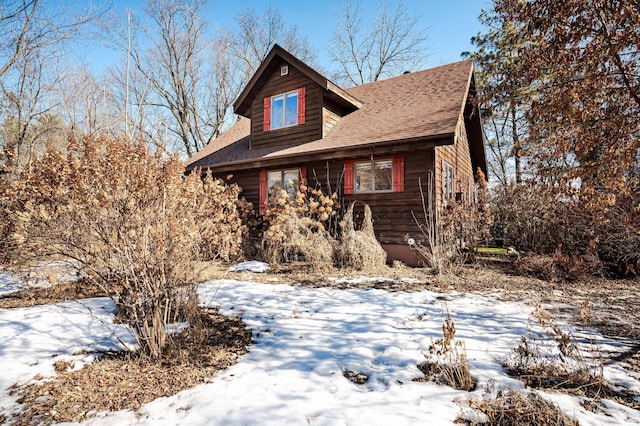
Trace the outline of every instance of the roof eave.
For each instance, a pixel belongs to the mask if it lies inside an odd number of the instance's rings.
[[[247,159],[214,164],[206,164],[199,166],[193,166],[193,163],[185,168],[187,172],[191,171],[197,168],[206,169],[211,169],[216,171],[225,172],[237,168],[237,166],[244,166],[244,168],[254,168],[261,167],[260,164],[287,160],[308,155],[314,155],[317,160],[323,160],[341,158],[347,158],[350,156],[338,153],[335,147],[320,150],[285,154]],[[407,145],[422,142],[429,142],[429,147],[448,145],[454,144],[454,139],[455,133],[449,132],[440,134],[380,142],[375,142],[342,148],[340,151],[356,151],[388,147],[392,145]]]

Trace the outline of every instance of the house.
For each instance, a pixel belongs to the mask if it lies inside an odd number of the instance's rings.
[[[276,44],[234,103],[234,111],[239,117],[235,124],[187,161],[187,171],[197,168],[209,169],[218,177],[228,177],[243,189],[242,195],[263,211],[269,187],[277,184],[290,190],[291,181],[296,185],[305,179],[311,187],[319,185],[327,192],[339,192],[345,206],[354,200],[369,204],[373,212],[376,235],[387,252],[389,260],[399,259],[414,265],[418,259],[405,242],[408,235],[418,239],[421,235],[411,212],[422,217],[423,206],[418,178],[425,189],[428,176],[432,175],[438,207],[461,198],[469,198],[474,192],[474,171],[479,168],[487,175],[487,169],[481,120],[473,98],[476,93],[472,60],[468,60],[366,84],[344,90]]]

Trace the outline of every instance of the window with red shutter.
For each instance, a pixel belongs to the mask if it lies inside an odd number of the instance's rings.
[[[260,170],[259,192],[259,212],[264,213],[267,203],[270,190],[274,187],[278,187],[287,191],[290,197],[294,197],[302,184],[306,185],[307,180],[306,177],[307,169],[305,165],[301,167],[281,170]]]
[[[344,181],[345,183],[345,194],[356,193],[389,192],[404,192],[404,156],[397,156],[392,158],[373,159],[345,163]]]

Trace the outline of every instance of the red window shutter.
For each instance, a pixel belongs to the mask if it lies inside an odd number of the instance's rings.
[[[305,124],[306,116],[306,87],[302,87],[298,89],[298,125]]]
[[[393,158],[393,192],[404,192],[404,156],[398,156]]]
[[[303,185],[307,185],[307,167],[305,166],[300,166],[299,169],[299,186]]]
[[[353,162],[344,162],[344,173],[343,177],[344,181],[344,194],[354,194],[354,183],[353,166]]]
[[[266,131],[270,131],[270,125],[271,103],[271,98],[269,97],[265,97],[263,103],[263,131],[268,132]]]
[[[267,193],[266,170],[261,170],[259,180],[259,212],[263,214],[266,208]]]

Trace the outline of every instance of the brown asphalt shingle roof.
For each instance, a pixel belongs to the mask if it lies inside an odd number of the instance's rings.
[[[332,150],[338,148],[354,148],[381,143],[397,142],[451,135],[455,134],[457,124],[465,104],[473,69],[472,61],[468,60],[358,86],[347,90],[349,94],[362,101],[363,107],[340,119],[326,137],[307,143],[249,150],[250,120],[242,117],[232,127],[210,143],[187,162],[187,168],[217,166],[250,162]]]

